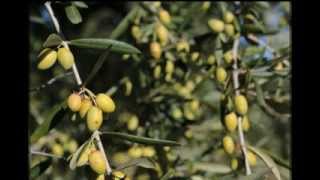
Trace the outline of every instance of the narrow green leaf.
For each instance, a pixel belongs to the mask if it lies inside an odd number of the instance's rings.
[[[260,8],[265,9],[270,8],[270,6],[269,2],[261,1],[259,2],[255,2],[255,5],[259,7]]]
[[[252,76],[257,77],[269,77],[274,75],[274,73],[273,72],[263,71],[257,71],[259,72],[252,70],[250,72]]]
[[[38,126],[32,134],[31,137],[31,143],[34,143],[40,138],[48,133],[48,131],[55,127],[62,119],[64,116],[66,112],[65,105],[66,107],[66,103],[64,100],[63,102],[54,106],[45,113],[46,114],[46,118],[41,125]]]
[[[110,39],[116,39],[127,30],[130,23],[130,21],[132,21],[136,16],[139,9],[139,7],[137,6],[131,10],[128,14],[119,24],[112,32],[110,36]]]
[[[194,169],[197,170],[213,173],[226,174],[231,172],[232,171],[230,167],[226,165],[222,164],[211,163],[203,162],[198,162],[200,163],[195,163],[193,166]]]
[[[105,131],[101,133],[107,135],[114,137],[121,138],[125,140],[127,140],[133,142],[144,144],[153,145],[170,146],[180,146],[180,144],[174,141],[168,140],[155,139],[151,138],[144,137],[138,136],[123,133],[115,132],[111,132]]]
[[[145,158],[138,158],[121,165],[116,168],[118,170],[120,170],[134,166],[137,166],[142,167],[148,169],[154,169],[156,168],[155,161],[154,163],[151,159]]]
[[[264,33],[264,29],[261,29],[261,26],[258,26],[254,24],[245,24],[244,26],[243,24],[243,29],[245,32],[254,33],[260,34]]]
[[[81,153],[85,148],[85,147],[87,148],[90,143],[90,141],[87,141],[85,142],[78,148],[76,152],[72,154],[71,159],[69,165],[70,169],[73,170],[77,167],[77,163]]]
[[[45,23],[41,17],[31,15],[29,19],[31,21],[29,22],[36,23],[40,24],[45,25]]]
[[[277,180],[281,180],[280,172],[279,171],[276,164],[268,155],[264,153],[260,150],[257,148],[251,147],[253,146],[248,146],[248,150],[249,149],[260,157],[267,166],[268,167],[269,167],[271,171],[277,179]]]
[[[46,40],[43,45],[43,47],[47,48],[57,46],[60,44],[61,44],[62,40],[62,38],[58,35],[54,33],[52,34],[50,34]]]
[[[288,169],[291,169],[289,162],[272,153],[273,152],[263,150],[263,152],[270,156],[274,161],[276,163],[279,165],[284,167]]]
[[[73,1],[72,4],[77,7],[82,8],[88,8],[88,6],[85,2],[81,1]]]
[[[35,179],[41,175],[43,173],[50,167],[51,163],[52,160],[50,159],[48,159],[38,164],[31,168],[30,173],[30,177],[31,179]]]
[[[264,98],[262,89],[257,80],[253,78],[255,84],[257,97],[257,100],[260,105],[263,106],[266,104]]]
[[[85,86],[89,83],[99,70],[101,68],[108,56],[110,51],[109,51],[111,47],[111,45],[98,59],[91,71],[87,78],[83,84],[83,86]]]
[[[72,40],[70,41],[70,45],[72,45],[80,47],[88,48],[105,49],[109,48],[112,45],[111,51],[118,52],[124,54],[130,54],[141,53],[138,49],[131,45],[124,42],[114,40],[110,39],[92,38],[89,38],[85,39],[78,39]]]
[[[163,176],[162,177],[160,180],[168,180],[174,175],[175,171],[172,169],[171,169]]]
[[[78,23],[82,22],[82,18],[80,13],[76,6],[72,4],[70,5],[66,7],[65,6],[65,11],[68,19],[74,24],[80,24]]]

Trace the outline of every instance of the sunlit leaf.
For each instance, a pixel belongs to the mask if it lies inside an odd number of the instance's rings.
[[[60,43],[61,45],[62,39],[59,35],[52,33],[54,34],[50,34],[46,40],[43,45],[43,47],[47,48],[50,47],[58,46]]]
[[[69,4],[66,8],[65,6],[65,11],[67,16],[71,23],[72,22],[74,24],[78,24],[82,22],[82,18],[80,13],[76,6],[72,4],[70,6]]]
[[[277,180],[281,180],[281,178],[280,173],[276,164],[268,155],[264,153],[260,150],[257,148],[251,147],[253,146],[248,146],[248,150],[249,149],[260,157],[263,161],[270,169],[274,175],[277,179]]]
[[[169,146],[179,146],[180,144],[174,141],[168,140],[155,139],[151,138],[144,137],[127,134],[124,133],[114,132],[103,131],[102,134],[107,135],[110,137],[121,138],[125,140],[127,140],[133,142],[144,144],[154,145]]]
[[[104,49],[108,49],[111,45],[111,51],[117,52],[125,54],[132,54],[141,53],[138,49],[131,45],[121,41],[112,40],[112,39],[93,38],[88,38],[84,39],[78,39],[72,40],[70,41],[70,45],[87,48]]]

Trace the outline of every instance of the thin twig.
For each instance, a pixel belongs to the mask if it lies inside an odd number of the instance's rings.
[[[50,1],[46,1],[48,2],[44,2],[46,3],[44,4],[47,9],[52,20],[56,30],[59,34],[62,34],[62,32],[58,21],[54,14],[54,13],[51,6],[51,2]],[[73,73],[74,73],[75,79],[78,85],[81,86],[82,82],[82,81],[79,74],[78,70],[76,66],[76,63],[74,63],[72,67]],[[70,50],[69,46],[68,45],[65,41],[62,41],[63,46],[67,49]]]
[[[110,168],[109,162],[108,160],[102,144],[102,142],[100,138],[100,133],[99,131],[95,131],[93,135],[97,142],[98,147],[100,151],[101,151],[106,163],[106,167],[107,175],[111,175],[112,171],[111,166]]]
[[[66,159],[62,156],[59,156],[52,154],[44,152],[35,151],[31,150],[30,153],[33,155],[37,155],[49,157],[61,159],[65,159],[64,160]]]
[[[40,87],[32,88],[30,89],[29,92],[38,91],[51,85],[58,80],[73,74],[73,72],[66,72],[68,73],[61,74],[59,75],[54,77],[45,83],[39,86]]]
[[[255,36],[252,34],[248,34],[247,37],[249,39],[260,45],[265,47],[271,52],[275,55],[278,56],[276,51],[271,47],[267,44],[260,40]]]
[[[35,119],[38,124],[42,123],[44,119],[43,118],[36,107],[35,109],[35,105],[32,103],[30,103],[30,112],[32,116],[34,116]]]
[[[237,59],[239,44],[239,38],[238,38],[234,40],[233,49],[233,61],[234,59],[233,66],[232,77],[234,89],[235,89],[235,93],[236,95],[240,95],[239,86],[239,81],[238,77],[239,73],[237,63]],[[242,118],[240,115],[237,120],[238,122],[238,132],[240,143],[241,148],[244,156],[245,164],[246,175],[250,175],[251,174],[251,170],[247,157],[247,151],[245,143],[244,135],[241,124],[242,124]]]
[[[264,98],[264,99],[269,100],[274,100],[276,103],[277,102],[283,102],[288,101],[290,100],[290,96],[284,95],[286,96],[282,96],[278,98],[280,100],[275,100],[274,99],[274,98],[269,95],[265,95]],[[253,91],[249,90],[248,92],[247,90],[247,94],[253,96],[255,96],[256,98],[257,94],[255,91]]]

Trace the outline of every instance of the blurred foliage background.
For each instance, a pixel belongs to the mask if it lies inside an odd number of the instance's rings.
[[[226,10],[237,14],[238,25],[234,24],[236,33],[240,31],[240,47],[239,54],[241,62],[240,66],[246,73],[240,78],[241,90],[247,97],[249,104],[250,129],[245,135],[246,143],[262,150],[276,163],[282,179],[290,179],[291,142],[290,133],[290,107],[291,103],[290,90],[291,69],[290,42],[290,22],[291,14],[289,2],[243,2],[239,4],[234,2],[125,2],[87,3],[88,8],[78,8],[83,21],[78,24],[71,23],[65,12],[66,3],[56,3],[52,5],[66,39],[70,40],[80,38],[110,38],[111,34],[130,12],[129,22],[120,29],[117,39],[128,43],[138,48],[143,53],[136,55],[125,55],[111,52],[106,61],[87,87],[94,92],[111,92],[117,107],[116,112],[109,115],[102,125],[102,131],[117,131],[152,138],[175,140],[183,145],[176,147],[147,146],[104,135],[102,140],[113,169],[139,158],[147,157],[148,161],[141,161],[136,165],[121,170],[132,179],[142,180],[151,179],[160,179],[167,173],[167,179],[190,179],[194,180],[217,179],[275,179],[271,171],[259,157],[257,165],[252,168],[253,175],[245,178],[243,165],[239,164],[238,170],[230,171],[230,158],[223,150],[221,143],[223,136],[227,133],[222,123],[223,115],[220,99],[221,95],[228,94],[215,79],[215,70],[217,66],[224,66],[230,76],[232,68],[223,63],[223,54],[231,49],[233,44],[233,37],[225,33],[214,33],[208,25],[208,21],[213,18],[222,19]],[[55,31],[50,18],[43,4],[30,3],[30,105],[29,128],[30,134],[46,119],[51,108],[65,100],[76,87],[72,72],[43,88],[37,88],[51,79],[67,72],[62,67],[57,65],[47,71],[38,71],[37,66],[39,52],[43,49],[42,45],[48,36]],[[84,121],[68,111],[49,133],[36,142],[30,143],[32,151],[52,153],[56,144],[62,145],[64,150],[56,153],[66,157],[91,136]],[[96,177],[87,166],[71,171],[66,160],[53,158],[49,167],[38,179],[91,179]],[[171,23],[165,26],[169,33],[169,40],[162,48],[162,57],[157,61],[151,56],[149,50],[150,41],[159,41],[154,29],[159,20],[156,15],[162,8],[168,11],[171,17]],[[85,79],[103,51],[94,49],[79,48],[71,46],[81,78]],[[30,160],[31,167],[40,162],[52,158],[31,153]],[[174,71],[169,75],[166,71],[167,61],[174,62]],[[188,48],[179,50],[176,46],[180,41],[187,42]],[[141,32],[136,39],[132,32],[132,26],[138,27]],[[251,35],[257,38],[257,42],[250,39]],[[147,154],[141,153],[145,147]],[[236,132],[233,136],[237,140]]]

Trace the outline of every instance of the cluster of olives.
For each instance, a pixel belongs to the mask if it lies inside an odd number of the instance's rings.
[[[70,137],[69,135],[58,131],[58,132],[53,133],[50,137],[44,137],[40,138],[37,144],[39,147],[40,148],[45,147],[49,147],[52,154],[56,155],[57,156],[64,156],[65,153],[69,153],[70,154],[74,153],[77,149],[78,148],[78,144],[76,140]]]
[[[241,116],[242,120],[241,127],[244,132],[248,132],[248,131],[250,127],[250,122],[247,115],[248,109],[248,105],[246,97],[242,95],[236,95],[234,98],[233,104],[234,109],[235,110],[230,112],[225,115],[223,121],[227,131],[229,134],[224,137],[222,141],[223,147],[226,153],[230,155],[231,159],[231,168],[235,171],[238,167],[238,162],[237,157],[236,159],[237,154],[235,154],[236,148],[235,142],[234,141],[232,137],[233,137],[237,128],[238,124],[238,116]],[[248,153],[247,151],[247,157],[249,164],[249,165],[254,166],[256,165],[256,158],[255,154],[249,151]]]
[[[235,35],[235,29],[233,24],[231,23],[234,23],[234,18],[235,20],[233,13],[229,11],[226,11],[223,15],[223,20],[217,19],[215,18],[208,20],[208,24],[211,30],[215,33],[220,33],[224,32],[227,36],[232,37]]]
[[[100,93],[96,95],[98,96],[91,95],[87,96],[83,94],[77,93],[73,93],[68,97],[67,102],[69,109],[73,112],[79,112],[80,117],[83,118],[86,116],[86,120],[88,129],[93,132],[93,131],[97,130],[101,127],[103,120],[103,113],[110,113],[114,112],[116,107],[114,102],[111,97],[103,93]]]
[[[156,153],[155,149],[151,146],[143,146],[133,145],[132,147],[128,149],[128,153],[129,157],[134,158],[148,157],[149,158],[154,157]]]
[[[38,57],[40,61],[37,66],[39,70],[44,70],[48,69],[54,65],[57,60],[62,67],[67,70],[71,68],[73,66],[74,62],[74,57],[72,53],[69,49],[65,47],[61,47],[60,49],[59,47],[57,52],[55,49],[47,48],[41,51]]]
[[[77,160],[76,166],[79,167],[87,165],[89,165],[92,170],[97,174],[96,180],[104,180],[107,166],[106,167],[106,162],[103,155],[101,151],[96,148],[96,146],[94,142],[93,142],[86,144],[84,148],[82,150],[78,159]],[[113,171],[112,174],[113,179],[120,180],[124,178],[125,176],[123,172],[119,171]],[[125,179],[128,180],[130,179]]]

